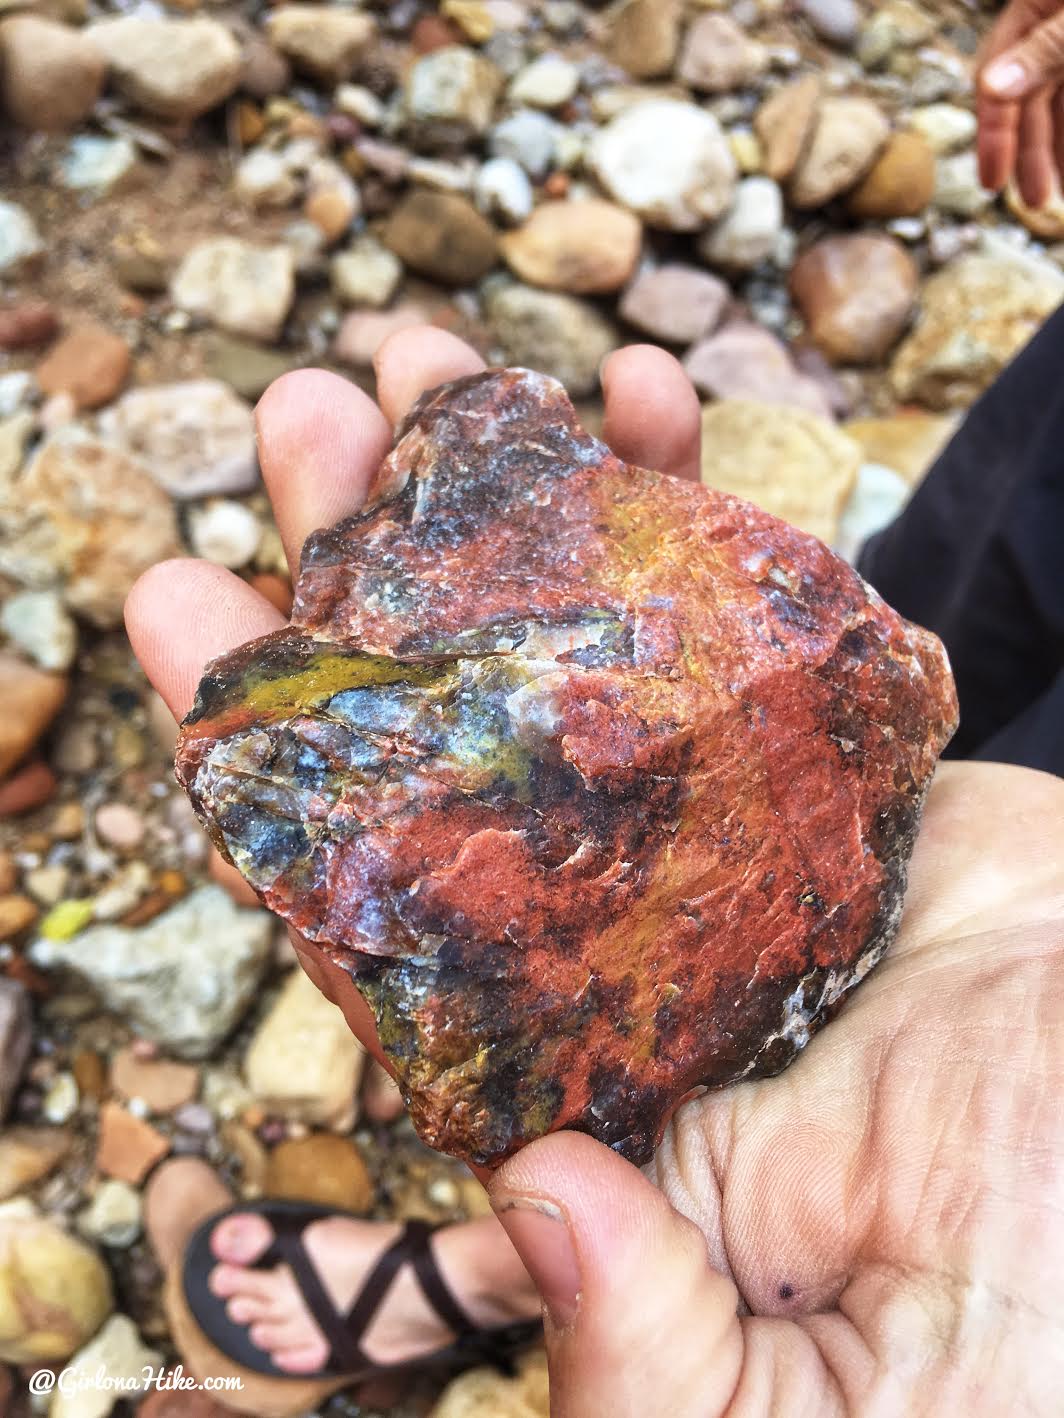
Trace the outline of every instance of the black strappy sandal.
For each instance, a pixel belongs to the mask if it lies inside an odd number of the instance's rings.
[[[430,1369],[456,1371],[486,1363],[512,1374],[514,1358],[542,1335],[540,1320],[515,1323],[502,1328],[484,1329],[471,1320],[440,1273],[430,1244],[434,1228],[421,1221],[408,1221],[397,1241],[381,1255],[346,1315],[336,1310],[303,1244],[302,1236],[310,1223],[327,1217],[351,1215],[332,1208],[295,1202],[271,1200],[235,1205],[212,1216],[197,1229],[188,1244],[183,1263],[182,1282],[188,1306],[202,1331],[221,1352],[243,1367],[271,1378],[309,1380],[348,1378],[353,1382],[384,1374],[398,1374]],[[262,1270],[288,1264],[309,1309],[331,1347],[327,1363],[314,1374],[291,1375],[276,1367],[266,1352],[251,1344],[247,1326],[235,1324],[226,1313],[226,1301],[214,1295],[208,1287],[208,1275],[219,1262],[209,1245],[211,1231],[226,1216],[238,1213],[261,1214],[272,1226],[275,1240],[249,1268]],[[424,1295],[457,1339],[443,1348],[394,1365],[375,1365],[361,1349],[361,1341],[401,1267],[410,1263]]]

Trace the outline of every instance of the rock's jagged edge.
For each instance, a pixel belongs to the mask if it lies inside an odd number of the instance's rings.
[[[738,500],[625,465],[580,430],[561,386],[524,370],[466,378],[423,397],[407,419],[360,515],[310,537],[304,550],[292,626],[209,665],[178,747],[178,775],[216,843],[272,908],[348,970],[372,1007],[418,1131],[432,1146],[489,1166],[559,1125],[584,1129],[638,1163],[648,1159],[676,1102],[693,1088],[780,1072],[883,954],[899,923],[907,866],[935,759],[955,726],[956,706],[943,651],[934,637],[906,624],[820,543]]]

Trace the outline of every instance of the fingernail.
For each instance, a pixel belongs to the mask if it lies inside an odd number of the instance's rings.
[[[580,1273],[567,1226],[561,1211],[551,1203],[538,1199],[520,1197],[497,1200],[495,1210],[538,1290],[553,1324],[564,1329],[575,1317],[580,1296]]]
[[[984,84],[1002,98],[1019,97],[1025,89],[1027,77],[1026,71],[1020,63],[1008,60],[990,65],[984,76]]]

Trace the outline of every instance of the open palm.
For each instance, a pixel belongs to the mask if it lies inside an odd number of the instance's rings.
[[[506,1162],[489,1182],[493,1202],[547,1302],[553,1412],[566,1418],[659,1414],[666,1418],[721,1418],[1045,1414],[1064,1414],[1064,975],[1064,786],[1044,775],[996,766],[956,765],[941,770],[929,796],[901,933],[886,959],[788,1073],[693,1100],[677,1113],[646,1176],[585,1136],[555,1133]],[[262,468],[292,565],[307,533],[357,509],[397,421],[422,390],[481,367],[476,354],[451,337],[433,329],[395,335],[377,360],[381,410],[351,384],[323,372],[288,375],[270,389],[258,410]],[[176,715],[187,712],[206,660],[282,624],[278,612],[231,573],[199,561],[156,566],[135,588],[126,611],[129,631],[145,668]],[[620,351],[603,368],[607,439],[623,459],[682,476],[698,476],[698,401],[672,357],[650,347]],[[372,1049],[371,1017],[347,976],[297,941],[303,964]]]

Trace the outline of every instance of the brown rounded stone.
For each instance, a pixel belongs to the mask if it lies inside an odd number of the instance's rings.
[[[0,818],[15,816],[31,811],[50,801],[58,789],[58,781],[52,769],[42,761],[38,760],[25,765],[0,785]]]
[[[385,227],[384,241],[408,267],[429,278],[453,285],[471,284],[485,275],[497,263],[496,230],[466,199],[450,193],[420,189],[410,192],[397,206]]]
[[[27,128],[46,131],[63,131],[77,126],[88,116],[102,91],[106,67],[103,55],[87,34],[43,16],[19,13],[0,23],[0,96],[13,121]]]
[[[0,707],[0,779],[4,778],[30,750],[51,723],[66,697],[68,682],[64,676],[45,672],[7,652],[0,652],[0,682],[3,686],[3,701]]]
[[[763,103],[754,120],[755,130],[764,153],[763,168],[766,175],[781,182],[790,176],[811,136],[821,93],[821,81],[817,75],[807,75],[780,88]]]
[[[15,351],[44,344],[57,332],[59,324],[57,316],[50,305],[40,300],[27,300],[0,310],[0,350]]]
[[[902,131],[893,135],[871,169],[847,199],[847,207],[853,215],[863,218],[884,219],[918,215],[926,209],[934,195],[936,172],[935,155],[924,137],[914,131]]]
[[[306,1137],[289,1140],[278,1145],[269,1155],[265,1187],[267,1195],[285,1199],[309,1201],[357,1212],[368,1211],[374,1200],[374,1184],[361,1154],[352,1140],[329,1133],[316,1133]]]
[[[0,940],[9,941],[33,924],[38,915],[38,910],[34,902],[27,897],[16,894],[0,896]]]
[[[610,58],[634,78],[656,78],[669,74],[675,61],[679,38],[680,7],[676,0],[626,0],[613,13],[610,24],[607,47]]]
[[[793,265],[789,286],[818,348],[834,363],[868,364],[880,361],[899,339],[910,318],[920,279],[913,257],[897,240],[879,233],[828,237],[804,252]]]
[[[106,404],[117,396],[128,376],[131,360],[130,349],[125,340],[102,325],[95,322],[83,325],[66,336],[37,367],[36,376],[42,390],[46,395],[69,393],[79,410],[91,410]]]
[[[199,1069],[193,1065],[165,1059],[140,1059],[132,1047],[127,1046],[118,1051],[112,1060],[111,1082],[118,1095],[127,1100],[135,1098],[142,1099],[154,1113],[162,1114],[172,1112],[195,1098],[199,1089]]]
[[[642,239],[642,225],[632,213],[607,201],[595,198],[578,201],[549,202],[539,206],[521,227],[501,238],[500,245],[505,259],[516,275],[533,285],[574,294],[595,294],[616,291],[631,278],[639,258]]]

